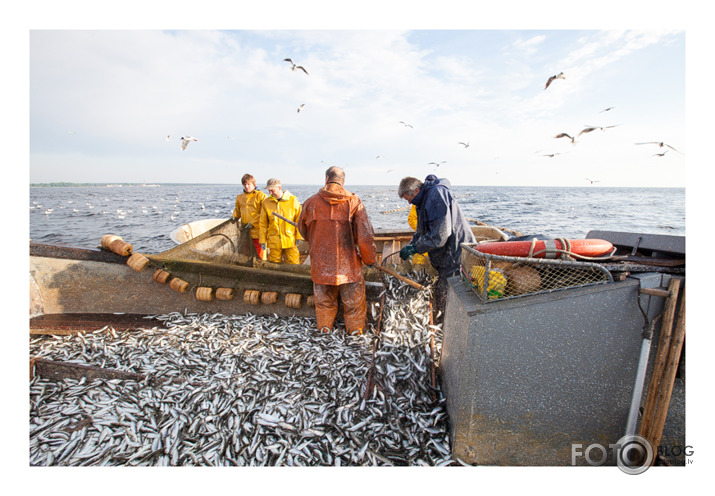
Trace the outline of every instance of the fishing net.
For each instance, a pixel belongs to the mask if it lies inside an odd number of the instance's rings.
[[[163,270],[186,282],[192,291],[202,287],[229,289],[242,292],[245,303],[258,304],[258,302],[267,303],[268,299],[277,299],[280,291],[281,302],[285,293],[286,305],[292,308],[300,308],[301,304],[293,298],[309,297],[312,293],[312,285],[309,265],[276,263],[265,261],[258,258],[253,241],[250,235],[250,224],[243,224],[226,220],[193,237],[193,232],[180,233],[186,241],[179,245],[158,254],[148,256],[153,266]],[[178,229],[191,229],[191,225],[187,224]]]
[[[474,245],[462,244],[461,278],[470,286],[484,303],[571,288],[582,287],[613,282],[613,278],[608,270],[596,263],[562,260],[501,256],[483,253],[476,250]]]
[[[187,230],[184,234],[188,240],[182,244],[161,253],[165,257],[187,260],[197,260],[224,263],[236,263],[243,264],[247,262],[249,258],[257,256],[256,250],[250,235],[250,224],[243,224],[226,220],[205,232],[194,237],[189,224],[182,227]]]

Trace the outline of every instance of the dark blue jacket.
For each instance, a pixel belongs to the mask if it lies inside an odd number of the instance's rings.
[[[434,175],[430,174],[424,181],[424,186],[412,200],[417,209],[418,220],[416,232],[410,243],[416,246],[417,253],[428,253],[430,262],[440,275],[451,275],[459,269],[461,258],[461,242],[472,243],[476,242],[468,222],[464,216],[450,189],[451,184],[446,178],[439,179]]]

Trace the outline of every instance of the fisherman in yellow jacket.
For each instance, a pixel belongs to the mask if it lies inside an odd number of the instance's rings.
[[[241,180],[244,192],[236,197],[235,206],[230,219],[233,223],[240,220],[243,225],[251,224],[250,234],[259,258],[265,260],[267,255],[261,246],[259,238],[260,230],[260,217],[262,204],[267,195],[262,191],[256,189],[256,179],[250,174],[244,174]]]
[[[415,205],[411,205],[410,211],[408,215],[408,224],[412,230],[416,231],[417,227],[418,220],[417,215],[417,210]],[[427,252],[422,254],[415,254],[412,259],[412,264],[426,264],[428,261],[428,256]]]
[[[268,248],[268,261],[280,264],[285,256],[285,263],[294,264],[299,264],[299,252],[295,242],[302,239],[296,227],[282,219],[272,214],[276,213],[288,219],[294,223],[298,221],[301,211],[301,206],[297,198],[288,191],[283,191],[280,180],[273,178],[268,180],[266,188],[270,195],[263,201],[259,224],[260,228],[259,239],[262,246]]]

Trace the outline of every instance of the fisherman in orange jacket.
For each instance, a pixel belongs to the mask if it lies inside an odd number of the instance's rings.
[[[331,167],[326,171],[325,186],[304,202],[298,222],[298,228],[301,235],[308,242],[315,303],[317,328],[326,332],[332,330],[338,310],[338,296],[343,304],[343,313],[347,332],[360,334],[365,328],[367,316],[367,305],[362,264],[371,265],[376,262],[376,249],[374,243],[374,231],[362,202],[357,195],[344,189],[345,173],[340,167]]]

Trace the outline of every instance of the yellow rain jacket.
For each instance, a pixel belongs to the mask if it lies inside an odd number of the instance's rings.
[[[267,195],[262,190],[254,189],[252,192],[239,194],[236,198],[235,207],[232,213],[232,217],[234,217],[243,224],[251,223],[253,227],[250,230],[250,235],[252,239],[258,239],[260,232],[260,219],[262,204]]]
[[[280,262],[282,251],[286,249],[287,262],[297,264],[299,256],[296,241],[302,239],[296,227],[273,215],[274,212],[296,223],[300,217],[301,205],[296,197],[286,190],[279,201],[267,194],[262,206],[259,225],[260,227],[259,242],[266,245],[269,250],[269,262]]]
[[[408,223],[411,229],[416,230],[417,228],[417,211],[415,205],[411,205],[410,211],[408,215]],[[428,253],[422,254],[415,254],[412,259],[412,264],[423,264],[427,263],[428,259]]]

